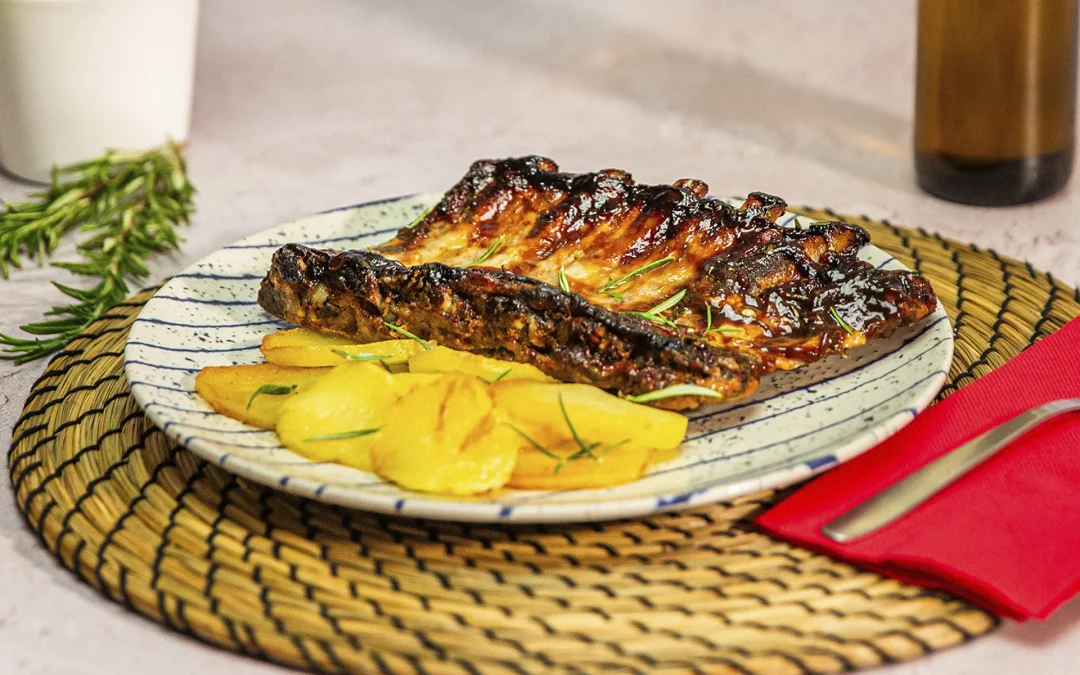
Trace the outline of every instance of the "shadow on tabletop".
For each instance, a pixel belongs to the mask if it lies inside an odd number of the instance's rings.
[[[1002,633],[1004,637],[1010,641],[1033,647],[1040,647],[1054,642],[1070,631],[1080,630],[1080,597],[1074,597],[1071,601],[1064,605],[1047,619],[1043,621],[1030,621],[1023,623],[1007,622]]]

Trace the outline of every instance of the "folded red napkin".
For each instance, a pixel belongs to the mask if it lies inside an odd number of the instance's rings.
[[[756,525],[770,535],[916,585],[949,591],[999,615],[1015,619],[1044,618],[1080,590],[1080,413],[1068,413],[1037,427],[910,513],[882,529],[843,545],[821,535],[820,528],[867,498],[979,434],[1032,407],[1057,399],[1080,397],[1080,322],[1078,318],[999,368],[925,411],[897,434],[866,453],[810,482],[760,517]]]

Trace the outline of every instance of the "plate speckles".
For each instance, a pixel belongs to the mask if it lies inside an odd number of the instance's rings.
[[[440,199],[441,194],[407,196],[327,211],[267,230],[219,250],[173,278],[147,304],[132,327],[125,352],[125,368],[134,396],[154,423],[195,454],[254,481],[306,497],[372,511],[446,520],[539,522],[584,521],[631,517],[723,500],[800,481],[855,456],[896,432],[929,404],[945,381],[953,350],[952,329],[942,308],[917,325],[852,352],[848,358],[832,357],[798,370],[768,375],[752,398],[735,404],[710,406],[694,411],[680,458],[655,467],[640,481],[610,489],[551,492],[509,491],[479,498],[459,499],[404,491],[368,473],[335,464],[312,462],[282,447],[273,433],[256,430],[216,413],[194,393],[194,376],[202,366],[256,363],[262,360],[258,347],[263,335],[289,326],[266,314],[255,301],[258,286],[277,247],[292,242],[329,248],[365,248],[384,240]],[[903,265],[872,245],[860,257],[880,267],[903,270]],[[787,214],[781,222],[793,224],[797,217]]]

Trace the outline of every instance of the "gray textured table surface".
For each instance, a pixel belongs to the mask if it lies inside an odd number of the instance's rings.
[[[446,189],[476,158],[531,153],[550,155],[569,170],[628,169],[640,180],[666,183],[685,176],[701,177],[718,193],[774,192],[794,204],[824,205],[919,226],[1019,257],[1074,284],[1080,281],[1080,178],[1058,197],[1036,205],[990,210],[946,204],[916,191],[909,150],[913,84],[914,2],[910,0],[718,2],[457,1],[209,0],[203,9],[190,155],[191,177],[200,190],[197,216],[181,255],[155,263],[155,277],[165,277],[228,242],[282,221],[326,208],[409,192]],[[5,480],[0,482],[0,674],[127,675],[285,672],[273,666],[224,653],[160,628],[109,603],[53,562],[22,523]],[[1080,670],[1080,602],[1074,601],[1045,623],[1008,624],[996,634],[916,662],[874,671],[894,675],[934,674],[1071,673]],[[11,332],[60,298],[47,282],[54,271],[30,269],[1,284],[4,294],[0,331]],[[43,364],[0,365],[0,446],[5,446],[22,402]],[[0,177],[0,198],[18,198],[27,188]]]

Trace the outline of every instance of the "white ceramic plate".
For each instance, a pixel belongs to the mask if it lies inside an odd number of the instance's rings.
[[[147,304],[132,327],[125,352],[126,372],[134,395],[152,421],[195,454],[245,478],[303,496],[372,511],[446,520],[536,522],[604,520],[681,509],[793,483],[854,457],[900,429],[931,402],[946,378],[953,350],[952,330],[943,309],[916,325],[852,352],[849,358],[831,357],[800,370],[768,375],[753,398],[735,404],[712,406],[692,412],[688,436],[678,460],[655,466],[642,480],[616,488],[551,492],[508,491],[492,496],[462,499],[405,491],[368,473],[335,464],[310,461],[280,446],[274,433],[255,429],[215,413],[194,391],[194,376],[202,366],[262,362],[258,347],[264,334],[291,326],[265,313],[256,303],[256,292],[277,247],[292,242],[334,249],[363,248],[385,240],[442,196],[430,194],[395,198],[325,212],[265,231],[219,250],[170,280]],[[872,245],[860,257],[886,269],[903,269],[903,265]],[[797,219],[789,213],[781,221],[788,225]]]

